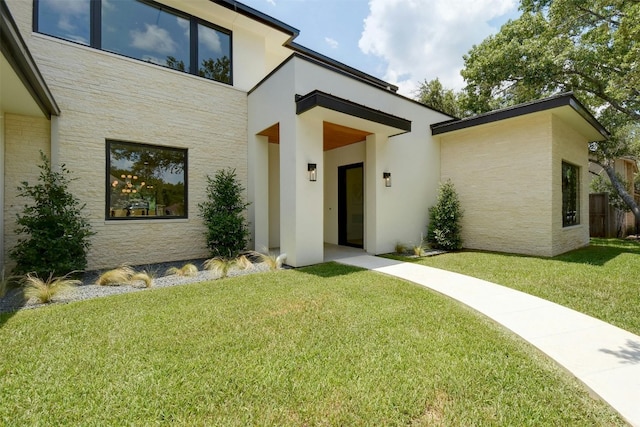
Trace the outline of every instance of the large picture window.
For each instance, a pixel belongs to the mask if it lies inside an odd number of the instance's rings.
[[[107,186],[106,215],[108,219],[187,218],[187,150],[116,141],[107,141]]]
[[[563,227],[571,226],[580,224],[580,213],[579,174],[579,168],[576,166],[562,161],[562,209]]]
[[[232,45],[231,32],[195,17],[149,0],[34,0],[34,30],[38,32],[180,71],[232,85]]]

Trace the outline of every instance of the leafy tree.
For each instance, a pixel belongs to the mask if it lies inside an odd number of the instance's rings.
[[[178,60],[173,56],[167,56],[166,61],[166,66],[173,69],[180,71],[185,71],[185,64],[183,60]]]
[[[86,255],[90,245],[89,238],[93,234],[87,219],[81,214],[85,206],[68,190],[70,171],[62,164],[59,172],[53,171],[49,159],[41,152],[42,163],[39,167],[41,171],[39,177],[38,184],[30,185],[27,181],[18,187],[18,196],[33,200],[32,204],[25,205],[22,214],[17,215],[17,227],[16,231],[18,235],[27,235],[27,239],[20,239],[15,247],[10,252],[10,256],[18,263],[14,270],[16,274],[34,273],[43,278],[63,275],[86,268]]]
[[[461,228],[460,221],[463,214],[458,197],[453,184],[450,180],[440,185],[436,204],[429,209],[429,222],[427,232],[427,241],[432,247],[447,250],[458,250],[462,248]]]
[[[416,100],[428,106],[445,113],[454,117],[461,117],[465,115],[461,107],[461,103],[460,94],[451,89],[445,89],[437,77],[436,79],[429,81],[423,81],[417,91],[416,96]]]
[[[207,245],[213,255],[226,259],[234,259],[247,245],[247,239],[249,234],[247,222],[243,214],[249,204],[245,202],[242,195],[244,189],[238,180],[234,169],[223,169],[215,173],[214,178],[207,176],[207,192],[208,200],[199,204],[200,214],[207,226],[206,239]]]
[[[473,48],[465,58],[465,69],[461,72],[466,82],[465,108],[476,113],[532,100],[563,91],[573,91],[582,102],[597,114],[598,119],[613,133],[606,143],[591,144],[591,160],[603,167],[617,192],[640,221],[640,208],[615,175],[613,165],[615,158],[622,156],[638,156],[640,149],[640,71],[639,67],[640,48],[637,43],[640,38],[640,0],[521,0],[520,8],[524,13],[520,17],[505,24],[497,34],[489,37]]]
[[[215,60],[211,58],[202,61],[202,65],[198,72],[200,76],[222,82],[231,83],[231,62],[229,57],[224,56]]]

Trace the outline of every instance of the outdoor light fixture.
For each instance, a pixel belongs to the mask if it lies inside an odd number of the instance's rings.
[[[387,172],[383,172],[383,178],[385,185],[385,187],[391,187],[391,173]]]
[[[308,163],[308,171],[309,181],[316,181],[317,179],[317,165],[314,163]]]

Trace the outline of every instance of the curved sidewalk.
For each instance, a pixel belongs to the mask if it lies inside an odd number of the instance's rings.
[[[455,273],[415,264],[396,261],[363,254],[335,260],[341,263],[380,272],[416,283],[457,300],[487,316],[514,332],[549,356],[579,379],[594,393],[620,413],[629,424],[640,427],[640,336],[631,333],[594,318],[540,298],[493,283]]]

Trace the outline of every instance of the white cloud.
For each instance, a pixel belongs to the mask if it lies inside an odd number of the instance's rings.
[[[338,41],[337,41],[334,39],[329,37],[325,37],[325,41],[332,49],[336,49],[339,45]]]
[[[198,33],[199,41],[205,45],[209,49],[214,52],[219,54],[222,53],[222,47],[220,38],[217,31],[204,26],[200,26]]]
[[[387,63],[384,79],[400,87],[400,92],[406,95],[412,95],[421,81],[438,77],[445,87],[459,89],[465,85],[459,73],[463,66],[462,56],[467,53],[472,46],[479,43],[487,36],[498,31],[488,21],[517,11],[516,0],[369,0],[369,15],[364,22],[364,29],[358,44],[362,52],[380,57]]]
[[[276,4],[275,0],[266,0],[267,2],[268,3],[272,5],[272,6],[276,6]]]
[[[85,15],[89,13],[89,4],[75,0],[50,0],[48,3],[51,8],[56,11],[63,14],[68,14],[80,16]]]
[[[131,31],[130,34],[132,38],[132,46],[142,49],[162,54],[169,54],[174,53],[177,49],[177,43],[172,38],[168,31],[155,25],[145,24],[146,30],[143,32],[136,30]]]

